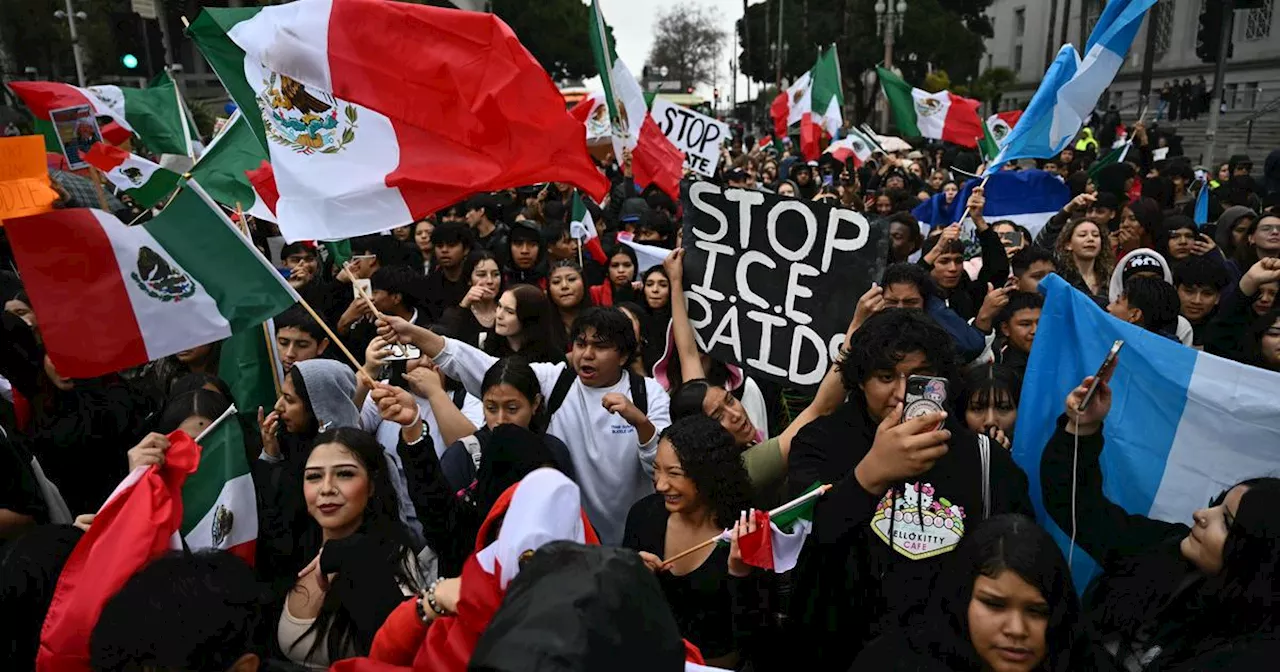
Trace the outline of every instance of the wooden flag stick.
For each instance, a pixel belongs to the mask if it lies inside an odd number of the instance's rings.
[[[344,269],[352,280],[352,284],[358,294],[366,303],[370,310],[377,319],[385,319],[385,315],[378,310],[372,301],[371,297],[366,293],[361,285],[357,281],[355,275],[349,261],[344,262]]]
[[[263,322],[262,329],[270,361],[271,375],[276,395],[278,399],[282,394],[281,366],[276,348],[275,336],[272,332],[269,322]],[[235,210],[238,226],[247,239],[252,239],[250,234],[241,203],[237,200]]]
[[[327,323],[304,298],[299,297],[299,303],[312,317],[324,331],[332,343],[336,345],[356,370],[357,377],[363,377],[371,389],[377,386],[376,381],[374,381],[365,373],[361,364],[353,355],[343,342],[334,332]]]
[[[802,495],[768,512],[771,518],[824,494],[832,488],[831,484],[826,484]],[[717,543],[725,536],[721,533],[684,551],[662,561],[661,567],[667,567],[680,559]]]
[[[102,182],[102,175],[98,168],[90,165],[90,169],[95,190],[101,210],[107,212],[111,212]]]

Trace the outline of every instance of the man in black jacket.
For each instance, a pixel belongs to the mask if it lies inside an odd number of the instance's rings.
[[[897,627],[911,610],[922,607],[947,554],[954,550],[967,529],[990,515],[1012,512],[1032,514],[1025,474],[1014,464],[1008,452],[983,440],[963,426],[960,413],[926,415],[901,422],[907,377],[920,375],[959,379],[949,335],[919,311],[888,309],[867,320],[854,334],[840,368],[849,399],[835,414],[813,421],[795,436],[789,461],[788,484],[797,493],[816,481],[835,485],[816,505],[812,532],[796,570],[790,621],[798,646],[814,669],[846,670],[863,645],[885,629]]]
[[[959,238],[961,226],[957,223],[947,227],[940,236],[926,241],[922,250],[923,255],[919,263],[929,271],[938,294],[949,308],[966,320],[974,318],[988,291],[988,285],[999,287],[1005,283],[1009,275],[1008,259],[999,236],[982,216],[985,200],[982,187],[975,187],[968,200],[967,210],[975,225],[977,240],[980,246],[982,266],[976,280],[971,280],[965,268],[965,245]]]

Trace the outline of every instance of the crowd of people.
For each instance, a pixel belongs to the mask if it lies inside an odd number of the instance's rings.
[[[724,150],[717,182],[857,210],[888,234],[884,274],[864,294],[839,297],[853,313],[837,362],[812,394],[777,384],[701,352],[687,308],[680,203],[656,188],[638,188],[628,155],[601,166],[615,186],[601,204],[585,199],[596,231],[574,237],[571,186],[552,182],[480,195],[404,227],[349,240],[349,258],[308,240],[285,244],[276,259],[288,281],[323,320],[297,305],[274,318],[275,344],[284,373],[276,404],[242,416],[260,520],[254,564],[218,552],[174,553],[143,568],[108,602],[91,637],[90,659],[95,670],[416,669],[533,670],[542,657],[570,661],[554,669],[673,669],[687,660],[725,669],[1058,670],[1186,670],[1263,668],[1280,652],[1280,526],[1268,507],[1280,501],[1280,482],[1265,468],[1195,512],[1191,526],[1131,515],[1110,501],[1099,460],[1112,391],[1107,381],[1084,380],[1058,403],[1063,410],[1034,482],[1010,457],[1023,383],[1044,301],[1036,285],[1055,272],[1115,317],[1193,348],[1280,373],[1280,149],[1257,171],[1246,155],[1206,168],[1180,156],[1153,158],[1171,139],[1138,123],[1127,161],[1101,166],[1095,142],[1016,169],[1048,170],[1070,187],[1072,199],[1040,229],[984,217],[985,190],[973,188],[964,205],[973,236],[959,222],[923,228],[910,210],[938,193],[951,204],[980,159],[971,151],[939,143],[844,164],[826,153],[816,162],[742,138]],[[11,618],[0,668],[31,670],[61,566],[116,485],[135,468],[164,463],[170,431],[197,434],[237,401],[220,378],[221,343],[210,343],[100,380],[68,380],[42,350],[39,317],[7,258],[4,276],[0,603]],[[751,509],[768,510],[816,484],[833,486],[816,504],[812,532],[793,571],[777,574],[746,564],[738,539],[756,529]],[[1035,520],[1031,492],[1102,569],[1083,596],[1057,543]],[[945,411],[903,420],[906,380],[921,375],[945,378],[951,391]],[[663,262],[645,268],[630,242],[672,250]],[[252,221],[253,241],[268,255],[274,226]],[[1199,189],[1209,189],[1210,223],[1192,219]],[[1170,104],[1170,117],[1197,113],[1185,102]],[[699,545],[729,529],[728,544]],[[92,349],[94,325],[85,324],[84,347]]]

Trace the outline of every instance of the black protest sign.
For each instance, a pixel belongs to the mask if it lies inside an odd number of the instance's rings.
[[[684,274],[690,317],[701,348],[716,359],[742,366],[748,373],[796,388],[816,388],[836,356],[860,296],[882,275],[889,242],[884,225],[872,225],[856,211],[749,190],[719,187],[702,181],[689,185],[683,197]]]

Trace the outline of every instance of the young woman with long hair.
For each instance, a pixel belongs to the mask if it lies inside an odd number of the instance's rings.
[[[574,320],[582,310],[594,305],[587,288],[581,267],[575,262],[567,260],[554,263],[549,276],[547,293],[560,318],[559,328],[555,330],[559,339],[567,344],[570,331]]]
[[[502,293],[502,275],[497,258],[491,251],[480,249],[471,253],[463,263],[463,276],[469,279],[470,287],[458,305],[447,308],[440,320],[443,327],[456,338],[480,348],[492,335],[498,309],[498,298]]]
[[[638,260],[634,250],[624,243],[619,243],[609,256],[607,263],[607,276],[604,282],[589,289],[593,305],[608,306],[627,301],[634,301],[638,299],[638,293],[633,286],[638,274]]]
[[[563,362],[566,346],[559,339],[561,324],[556,309],[543,291],[534,285],[518,284],[507,289],[499,298],[493,333],[485,342],[483,350],[495,356],[502,357],[519,354],[528,362]]]
[[[1074,286],[1089,295],[1105,297],[1115,262],[1114,254],[1108,240],[1103,234],[1099,225],[1085,218],[1077,218],[1068,223],[1058,236],[1055,246],[1059,272]]]

